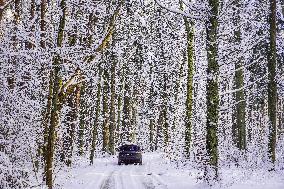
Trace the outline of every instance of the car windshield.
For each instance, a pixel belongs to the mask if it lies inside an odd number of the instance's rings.
[[[124,146],[120,147],[120,151],[139,151],[140,150],[138,146],[134,146],[133,145],[129,146]]]

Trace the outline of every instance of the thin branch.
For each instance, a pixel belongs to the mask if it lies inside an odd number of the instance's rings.
[[[11,0],[5,4],[1,6],[0,5],[0,10],[4,10],[15,0]]]
[[[240,101],[239,101],[229,106],[221,107],[220,107],[219,111],[225,111],[230,109],[234,107],[240,103],[243,102],[247,101],[246,100],[242,100]]]
[[[267,77],[269,75],[266,75],[262,77],[257,80],[256,81],[242,87],[234,90],[230,90],[220,94],[220,96],[222,96],[228,94],[237,92],[242,90],[248,87],[253,85]]]

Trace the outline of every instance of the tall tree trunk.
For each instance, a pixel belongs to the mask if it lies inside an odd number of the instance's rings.
[[[149,133],[150,137],[149,135],[150,148],[150,151],[153,152],[155,148],[154,147],[154,120],[152,117],[150,120],[149,129],[150,135]]]
[[[42,122],[42,126],[44,129],[44,139],[43,144],[39,144],[39,151],[43,151],[42,155],[44,159],[46,156],[46,151],[48,132],[48,123],[50,120],[51,108],[53,93],[53,74],[51,70],[50,72],[49,81],[49,85],[47,80],[44,76],[43,78],[42,76],[41,85],[43,91],[48,91],[47,97],[46,96],[42,94],[41,97],[43,99],[47,98],[47,100],[46,108],[42,110],[42,118],[43,116]],[[41,0],[41,6],[40,4],[41,10],[41,16],[40,14],[41,20],[40,24],[41,30],[41,32],[45,32],[45,27],[46,29],[44,18],[45,20],[46,8],[46,0]],[[31,11],[31,20],[34,18],[36,10],[36,4],[35,0],[32,0]],[[44,71],[47,67],[45,65],[41,65],[40,75],[44,75]],[[34,43],[28,43],[28,48],[31,49],[34,47]],[[35,29],[35,25],[33,23],[32,27],[32,31],[36,30]],[[42,48],[45,48],[45,46],[41,45]],[[43,41],[43,39],[40,40]],[[48,85],[49,87],[46,86]]]
[[[103,127],[102,125],[103,133],[103,152],[109,153],[109,126],[110,122],[109,111],[109,75],[107,63],[105,63],[104,74],[104,79],[103,96],[103,112],[102,110],[103,118]]]
[[[217,136],[218,122],[219,96],[218,86],[219,66],[217,61],[218,49],[217,38],[218,16],[219,0],[209,0],[209,6],[211,13],[210,13],[208,21],[206,21],[206,40],[207,38],[206,46],[208,63],[207,74],[207,85],[206,90],[207,92],[206,97],[207,113],[206,132],[207,130],[206,137],[206,150],[209,157],[208,164],[207,163],[204,176],[206,181],[210,183],[210,180],[216,180],[218,177],[218,140]]]
[[[21,9],[20,11],[21,4],[21,0],[15,0],[15,20],[14,20],[17,24],[20,20],[20,13]]]
[[[1,7],[0,12],[0,26],[1,26],[2,18],[3,18],[4,8],[2,9]],[[0,5],[2,8],[5,4],[6,3],[5,0],[0,0]],[[0,27],[0,28],[1,28],[1,27]]]
[[[40,43],[41,47],[42,48],[44,49],[46,45],[46,42],[45,41],[47,40],[43,39],[47,36],[45,35],[46,29],[46,20],[45,22],[46,17],[46,13],[47,5],[46,0],[41,0],[41,13],[40,17],[41,19],[40,25],[41,31],[41,39]]]
[[[137,136],[136,132],[137,126],[137,106],[138,96],[137,98],[138,92],[138,86],[134,85],[133,88],[132,98],[131,103],[131,122],[132,130],[130,135],[131,139],[132,142],[136,142]],[[136,79],[138,78],[134,79],[137,81]],[[134,82],[137,83],[139,82]]]
[[[12,36],[11,38],[13,47],[12,47],[15,52],[18,48],[19,40],[17,37],[18,29],[18,25],[20,21],[21,5],[21,0],[15,0],[14,3],[15,8],[14,13],[14,18],[13,22],[14,26]],[[16,75],[17,62],[18,56],[14,55],[11,58],[12,69],[11,70],[8,77],[7,78],[8,85],[11,90],[12,90],[15,88],[16,84],[16,78],[15,73]]]
[[[186,108],[186,118],[185,125],[186,123],[185,130],[185,155],[188,159],[190,155],[191,137],[192,123],[191,119],[192,115],[193,99],[193,86],[194,66],[194,26],[192,22],[191,24],[185,16],[183,17],[187,36],[187,87]],[[180,0],[180,6],[183,11],[183,2]]]
[[[67,131],[65,137],[64,135],[63,144],[63,150],[61,153],[61,161],[65,161],[64,162],[67,166],[71,166],[74,144],[76,127],[78,119],[78,115],[80,103],[80,101],[81,85],[77,85],[69,88],[70,92],[68,92],[68,93],[72,94],[67,97],[67,105],[70,109],[66,115],[66,121]]]
[[[172,127],[172,132],[175,133],[177,127],[176,125],[177,123],[178,111],[177,111],[179,108],[178,100],[180,88],[183,74],[184,67],[187,62],[187,54],[186,52],[182,53],[184,54],[183,57],[184,57],[182,62],[179,66],[178,73],[178,77],[175,82],[175,92],[174,92],[175,94],[174,99],[175,105],[174,112],[175,110],[174,115],[175,113],[174,118],[174,119]]]
[[[119,93],[118,97],[117,114],[117,121],[116,134],[115,139],[116,137],[116,144],[121,144],[122,142],[122,137],[121,126],[122,118],[121,120],[122,108],[122,103],[123,97],[122,92],[124,88],[124,65],[122,65],[122,72],[120,71],[118,71],[118,77],[120,78]]]
[[[56,129],[59,124],[59,119],[62,106],[62,104],[60,104],[59,95],[59,91],[62,85],[62,83],[61,79],[59,75],[60,68],[59,67],[61,61],[59,57],[55,57],[54,63],[53,80],[53,87],[52,104],[51,102],[52,107],[51,109],[50,124],[48,130],[47,144],[46,151],[46,159],[45,157],[46,163],[46,169],[45,167],[46,173],[46,183],[49,189],[53,189],[53,163],[55,147],[56,131]]]
[[[153,105],[154,107],[154,101],[153,103],[154,99],[153,100],[154,96],[154,81],[152,80],[151,82],[149,98],[149,100],[150,98],[149,107],[153,112],[150,111],[149,120],[150,118],[149,129],[149,137],[150,149],[152,152],[156,149],[155,144],[154,138],[155,126],[154,112],[153,109],[154,111]],[[152,77],[153,73],[153,66],[151,66],[150,69],[150,78]]]
[[[132,142],[131,139],[130,132],[132,131],[132,127],[130,122],[131,118],[131,104],[130,87],[129,82],[130,84],[129,67],[127,66],[125,66],[124,74],[125,79],[124,86],[124,98],[123,113],[122,130],[122,141],[131,142]]]
[[[78,139],[79,151],[78,153],[80,156],[84,154],[84,148],[85,140],[84,135],[86,126],[86,122],[85,120],[87,116],[87,109],[86,94],[86,82],[83,82],[82,84],[81,93],[80,95],[82,99],[80,105],[80,113],[79,124]]]
[[[43,140],[43,145],[42,147],[39,147],[41,152],[41,148],[42,148],[43,157],[45,162],[46,162],[47,154],[48,137],[49,133],[49,126],[51,113],[52,103],[54,86],[53,81],[54,83],[53,76],[53,71],[50,71],[49,80],[49,87],[47,100],[46,109],[44,113],[42,124],[43,129],[44,127]],[[45,165],[45,172],[46,174],[46,169],[47,167]]]
[[[270,29],[269,27],[270,36],[269,40],[268,57],[268,75],[269,79],[268,88],[268,105],[269,127],[269,132],[268,151],[268,155],[270,160],[273,165],[273,170],[274,168],[274,164],[276,159],[275,155],[276,141],[276,122],[277,118],[276,114],[277,108],[277,85],[275,80],[276,78],[276,54],[277,56],[276,49],[276,0],[270,0],[270,8],[269,21]]]
[[[115,83],[116,77],[116,68],[117,62],[116,58],[113,57],[113,61],[111,67],[111,90],[110,115],[109,133],[109,150],[112,155],[114,155],[115,151],[114,147],[115,143],[115,132],[116,128],[115,111],[115,97],[116,99],[115,89],[116,81]],[[114,56],[113,54],[112,56]]]
[[[101,67],[102,62],[101,64],[100,62],[98,67],[99,73],[99,77],[97,85],[97,89],[96,104],[96,109],[94,121],[92,131],[91,147],[90,158],[90,163],[92,166],[94,157],[96,147],[97,137],[97,129],[99,125],[99,118],[101,110],[100,108],[101,100],[101,81],[103,69]]]
[[[48,130],[47,144],[46,151],[46,159],[45,157],[46,163],[45,167],[46,173],[45,172],[46,179],[46,183],[49,189],[53,189],[53,164],[55,145],[56,127],[57,127],[59,123],[59,119],[62,106],[59,95],[60,89],[62,85],[62,80],[60,77],[60,66],[62,61],[58,54],[54,59],[53,66],[53,91],[51,107],[50,124]],[[60,18],[58,33],[57,40],[57,46],[61,48],[62,44],[64,35],[65,21],[67,12],[65,0],[62,0],[60,5],[63,13],[62,14]]]
[[[168,99],[167,86],[168,82],[167,75],[168,74],[164,73],[164,79],[163,94],[163,98],[162,115],[162,125],[164,140],[163,149],[164,147],[165,152],[167,152],[168,145],[170,136],[169,135],[169,127],[168,112]]]
[[[234,94],[234,98],[237,104],[234,110],[233,119],[233,127],[232,131],[233,135],[233,141],[237,148],[241,150],[245,150],[246,148],[246,131],[245,118],[246,106],[244,88],[243,90],[244,82],[244,68],[242,68],[243,64],[243,59],[244,58],[239,55],[242,53],[240,48],[236,49],[236,53],[237,52],[236,56],[240,56],[237,61],[239,62],[235,62],[235,66],[234,89],[238,90]],[[238,47],[241,47],[241,28],[240,30],[241,25],[240,20],[241,22],[240,13],[241,4],[240,0],[235,0],[234,3],[235,7],[234,10],[235,16],[234,21],[234,25],[237,29],[234,33],[234,41]]]
[[[30,15],[30,21],[32,22],[34,20],[36,11],[36,4],[35,0],[31,0]],[[28,41],[27,40],[26,45],[27,49],[31,49],[35,46],[34,45],[32,42]],[[35,25],[33,22],[32,25],[30,29],[31,33],[33,33],[35,30]],[[29,34],[30,37],[32,37],[32,35],[33,34]]]

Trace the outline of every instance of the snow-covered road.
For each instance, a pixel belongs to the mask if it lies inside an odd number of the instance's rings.
[[[76,169],[75,172],[72,172],[72,175],[64,185],[63,188],[70,189],[155,189],[184,189],[192,188],[196,184],[196,180],[193,176],[189,176],[188,172],[183,171],[172,168],[167,164],[165,164],[165,160],[161,157],[161,154],[144,154],[143,159],[143,165],[117,165],[117,159],[113,157],[109,158],[96,159],[94,166]]]
[[[79,166],[68,173],[63,171],[64,174],[58,176],[57,180],[58,186],[57,188],[72,189],[207,189],[209,187],[196,178],[200,177],[198,170],[177,169],[164,158],[162,154],[155,153],[151,154],[143,154],[143,165],[117,165],[117,157],[97,158],[93,166]],[[267,173],[267,171],[258,171],[244,172],[244,170],[234,170],[228,169],[222,171],[222,179],[221,183],[213,187],[215,189],[219,188],[234,189],[284,189],[284,181],[282,177],[277,174],[273,175]]]

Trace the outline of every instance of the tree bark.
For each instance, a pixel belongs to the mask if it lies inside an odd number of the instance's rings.
[[[273,165],[273,170],[276,158],[275,152],[276,146],[276,133],[277,131],[276,126],[277,118],[276,114],[277,108],[277,85],[275,80],[276,78],[276,54],[277,56],[276,49],[276,0],[270,0],[270,4],[269,25],[269,30],[270,36],[269,40],[268,57],[268,77],[269,81],[268,86],[268,105],[269,127],[269,132],[268,151],[268,155],[270,160]]]
[[[101,97],[101,81],[103,69],[101,67],[101,62],[98,67],[99,73],[99,77],[97,85],[97,89],[96,104],[96,109],[94,121],[92,131],[91,147],[90,158],[90,163],[92,166],[94,157],[96,147],[97,135],[97,129],[99,125],[99,117],[101,110],[100,111]]]
[[[170,137],[169,134],[169,127],[168,112],[168,97],[167,88],[168,80],[166,72],[163,77],[164,77],[163,95],[163,99],[162,114],[162,126],[164,139],[164,143],[163,146],[166,153],[167,151],[168,145]]]
[[[54,68],[55,66],[53,73],[54,77],[53,78],[53,83],[54,83],[53,87],[52,104],[51,102],[52,107],[51,109],[50,124],[48,130],[47,144],[46,153],[46,169],[45,167],[46,173],[46,183],[49,189],[53,189],[53,163],[55,146],[56,130],[57,127],[59,123],[59,119],[62,106],[62,104],[60,104],[59,95],[59,91],[62,85],[62,83],[61,79],[59,75],[60,68],[59,67],[61,61],[59,57],[56,57],[54,61]]]
[[[217,59],[218,53],[217,34],[218,20],[218,16],[219,0],[209,0],[209,7],[211,12],[209,18],[206,22],[206,40],[207,38],[206,47],[208,64],[207,73],[207,85],[206,90],[207,92],[206,97],[207,113],[206,132],[207,130],[206,137],[206,150],[209,157],[204,175],[207,182],[210,183],[210,181],[218,179],[218,140],[217,136],[218,122],[219,96],[218,85],[219,67]]]
[[[62,86],[62,79],[61,79],[59,74],[60,70],[60,66],[62,63],[62,61],[58,54],[54,59],[53,66],[53,91],[51,107],[50,124],[48,130],[47,144],[46,153],[46,159],[45,157],[46,163],[45,167],[46,173],[45,172],[46,179],[46,183],[49,189],[53,189],[53,167],[54,151],[55,145],[56,127],[57,127],[59,123],[59,119],[62,106],[60,99],[59,95],[60,89]],[[63,12],[62,16],[60,18],[58,33],[57,40],[57,46],[61,48],[63,40],[64,35],[65,21],[67,12],[65,0],[62,0],[60,5]]]
[[[124,65],[122,65],[122,71],[118,71],[118,77],[120,78],[119,93],[118,97],[117,114],[117,121],[116,134],[115,138],[116,136],[116,144],[121,144],[122,142],[122,137],[121,126],[122,118],[121,120],[122,115],[121,117],[122,111],[122,103],[123,97],[122,93],[124,86]]]
[[[131,115],[131,100],[130,93],[129,78],[129,69],[126,65],[125,70],[125,79],[124,96],[123,114],[122,130],[123,134],[122,137],[122,141],[131,142],[130,132],[132,131],[132,127],[130,123],[131,118],[130,113]]]
[[[0,10],[0,26],[2,21],[4,10],[4,8],[2,8]],[[3,7],[5,4],[5,0],[0,0],[0,6]]]
[[[45,22],[46,17],[46,13],[47,5],[46,0],[41,0],[41,13],[40,17],[41,19],[40,23],[41,33],[41,38],[40,45],[42,49],[43,47],[43,50],[46,46],[45,38],[46,34],[45,36],[46,28],[46,20]]]
[[[237,104],[234,110],[233,119],[233,126],[232,130],[233,136],[233,141],[236,146],[239,150],[245,150],[246,148],[246,132],[245,117],[246,109],[245,94],[244,89],[242,89],[244,85],[244,70],[242,69],[243,63],[243,57],[240,56],[241,52],[240,48],[238,48],[237,50],[236,48],[237,54],[235,55],[240,57],[235,64],[235,70],[234,85],[234,89],[241,89],[234,93],[234,98]],[[241,31],[240,27],[241,23],[240,12],[241,4],[240,0],[236,0],[234,1],[235,9],[234,7],[235,17],[233,21],[234,25],[237,29],[234,33],[234,41],[236,46],[241,48]]]
[[[67,106],[69,106],[69,110],[67,114],[66,115],[66,121],[67,131],[65,137],[64,135],[63,144],[63,150],[61,154],[61,161],[65,161],[64,162],[67,166],[71,166],[72,162],[73,151],[74,145],[75,135],[76,131],[76,127],[78,119],[78,115],[80,103],[80,101],[81,85],[76,85],[68,88],[70,95],[67,96]]]
[[[105,63],[104,74],[104,79],[103,96],[103,112],[102,110],[103,118],[103,147],[102,151],[108,153],[109,153],[109,126],[110,122],[109,111],[109,75],[108,69],[106,64]]]
[[[78,139],[79,151],[78,153],[80,156],[84,154],[84,149],[85,141],[84,134],[86,126],[86,122],[85,120],[87,116],[87,104],[85,98],[86,90],[86,82],[84,82],[82,83],[81,94],[80,94],[82,101],[81,99],[80,108],[80,113],[79,124]]]
[[[188,159],[190,155],[191,137],[192,123],[191,119],[192,117],[193,97],[193,86],[194,66],[194,26],[192,22],[191,24],[185,16],[183,17],[187,36],[187,87],[186,108],[186,118],[185,125],[186,123],[185,130],[185,155]],[[183,11],[183,4],[181,0],[180,2],[180,6]]]
[[[115,132],[116,128],[115,107],[115,101],[116,95],[115,91],[116,79],[116,70],[117,60],[113,57],[113,61],[111,67],[111,92],[110,109],[110,116],[109,133],[109,150],[112,155],[114,155],[115,151],[114,147],[115,145]],[[111,55],[113,56],[115,55]]]

